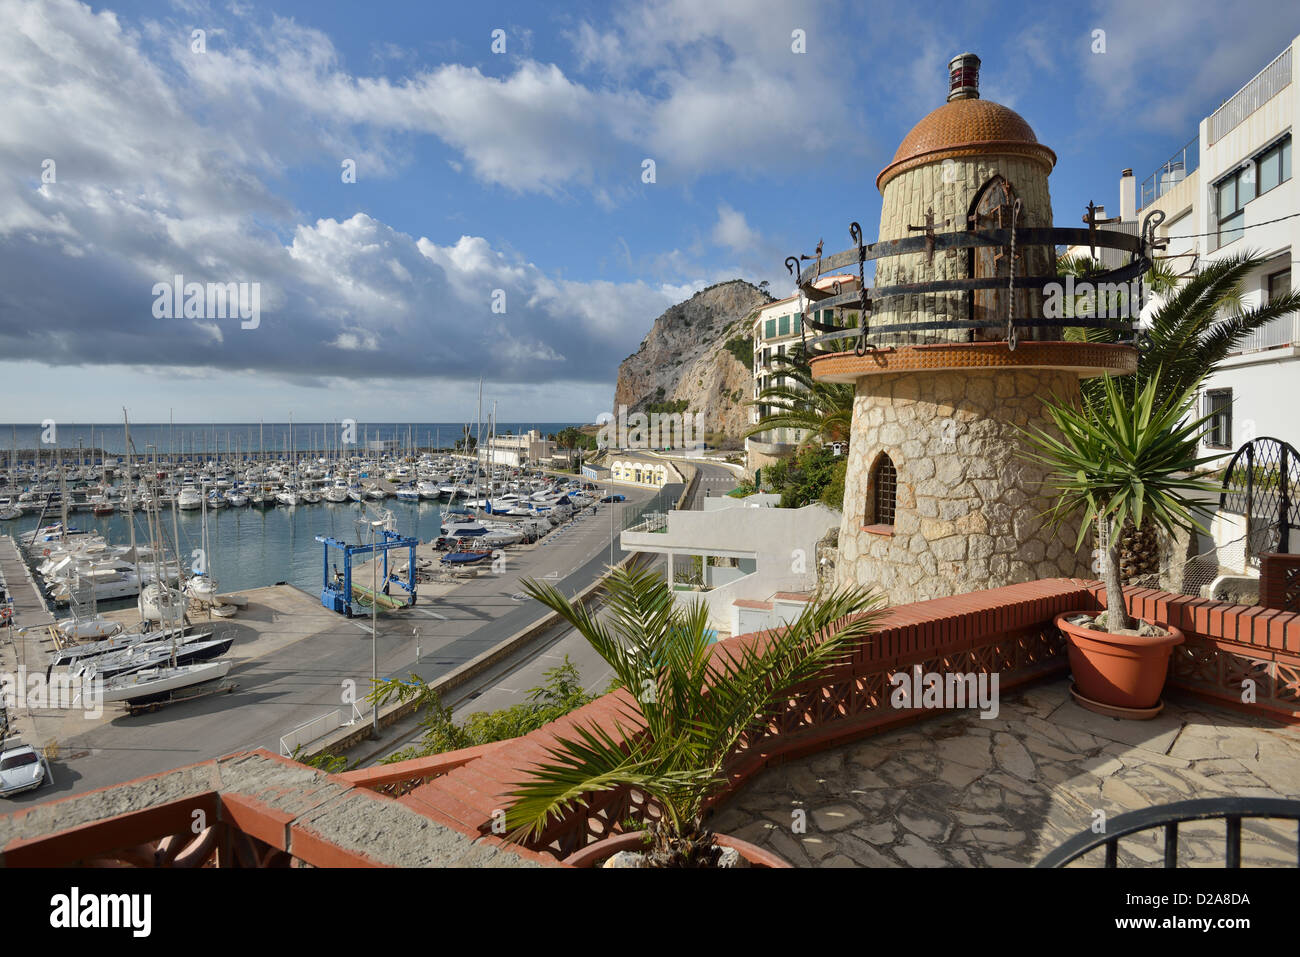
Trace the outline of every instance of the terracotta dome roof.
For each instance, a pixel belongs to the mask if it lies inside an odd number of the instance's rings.
[[[907,169],[946,158],[984,154],[1012,154],[1033,157],[1043,161],[1050,172],[1056,161],[1054,152],[1039,142],[1028,123],[1013,110],[991,101],[975,98],[960,98],[944,104],[923,118],[904,138],[891,162],[877,177],[876,184],[881,191],[888,180]]]

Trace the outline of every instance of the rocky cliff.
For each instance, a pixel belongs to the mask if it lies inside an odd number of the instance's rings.
[[[732,351],[747,355],[752,346],[728,348],[727,342],[743,338],[748,344],[751,331],[745,321],[755,309],[773,300],[771,296],[748,282],[737,279],[711,286],[660,315],[636,352],[621,363],[614,398],[614,414],[624,405],[629,412],[650,411],[649,406],[665,406],[659,410],[704,413],[703,430],[715,442],[723,437],[738,440],[747,426],[749,408],[742,404],[752,396],[751,359],[741,360]]]

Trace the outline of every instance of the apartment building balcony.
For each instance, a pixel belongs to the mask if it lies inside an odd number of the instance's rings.
[[[1138,192],[1138,210],[1141,211],[1173,190],[1189,178],[1199,167],[1199,135],[1183,146],[1146,178],[1142,182]]]
[[[1240,341],[1237,348],[1225,362],[1224,366],[1300,355],[1300,313],[1293,315],[1281,316],[1249,334]]]

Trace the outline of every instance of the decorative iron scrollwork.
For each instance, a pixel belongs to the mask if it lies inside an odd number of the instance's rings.
[[[1116,268],[1088,275],[1090,282],[1124,284],[1140,279],[1151,267],[1151,250],[1161,246],[1152,233],[1164,216],[1158,210],[1148,214],[1140,235],[1102,228],[1100,222],[1088,223],[1086,228],[1021,226],[1022,207],[1009,228],[977,228],[933,234],[923,226],[924,234],[866,244],[859,223],[850,223],[851,248],[828,256],[822,254],[820,242],[817,256],[787,257],[786,266],[793,275],[805,260],[814,263],[796,274],[800,295],[833,310],[857,308],[860,312],[855,353],[861,356],[894,341],[881,336],[926,336],[988,327],[989,319],[911,317],[904,321],[874,324],[869,321],[874,301],[910,296],[1009,289],[1011,302],[1007,319],[1006,342],[1014,349],[1025,330],[1051,330],[1056,336],[1069,328],[1117,332],[1119,340],[1143,347],[1136,317],[1123,318],[1015,316],[1015,291],[1039,291],[1062,280],[1055,270],[1041,275],[1009,268],[1010,275],[936,279],[925,282],[898,283],[869,290],[865,280],[865,262],[940,251],[974,250],[1001,247],[1023,256],[1022,247],[1042,247],[1052,250],[1061,245],[1087,245],[1129,253],[1132,260]],[[812,354],[843,348],[843,341],[852,331],[832,324],[808,321],[815,333],[803,339]],[[856,293],[821,289],[812,284],[825,272],[853,267],[858,266],[859,289]]]

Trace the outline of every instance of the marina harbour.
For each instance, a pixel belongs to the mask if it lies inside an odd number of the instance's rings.
[[[309,591],[319,591],[321,574],[320,546],[315,543],[316,534],[346,540],[356,537],[356,522],[365,520],[357,503],[302,504],[289,509],[221,508],[208,513],[209,566],[223,591],[236,591],[284,582]],[[384,503],[392,511],[396,532],[428,542],[439,536],[446,502],[409,502],[393,497]],[[71,521],[72,526],[114,542],[125,542],[128,537],[125,513],[119,512],[106,516],[78,512]],[[188,556],[201,547],[203,518],[197,509],[178,512],[182,555]],[[18,537],[33,530],[35,515],[0,523],[0,534]]]
[[[536,579],[574,595],[594,585],[610,566],[631,557],[617,543],[620,531],[677,505],[688,488],[679,482],[656,489],[587,481],[570,469],[496,463],[490,421],[479,429],[490,451],[481,456],[412,448],[349,454],[336,448],[262,456],[119,456],[107,451],[84,459],[12,455],[5,470],[5,518],[0,524],[0,579],[6,612],[0,671],[9,677],[3,719],[9,738],[37,742],[51,770],[47,785],[11,799],[34,802],[104,786],[248,747],[298,755],[331,731],[376,720],[366,697],[374,679],[416,676],[429,683],[509,648],[472,682],[462,682],[448,703],[460,709],[496,705],[502,680],[553,666],[556,647],[591,658],[562,627],[536,627],[546,610],[523,594],[524,579]],[[406,731],[398,728],[365,744],[353,760],[376,760],[398,748]]]

